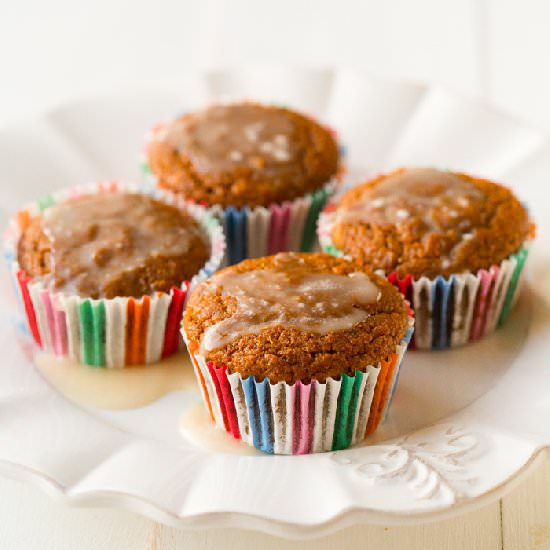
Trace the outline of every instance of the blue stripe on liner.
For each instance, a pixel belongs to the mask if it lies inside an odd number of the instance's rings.
[[[247,257],[247,226],[248,212],[246,208],[240,209],[233,207],[228,207],[224,213],[224,226],[227,243],[228,261],[230,265],[240,262]]]
[[[256,392],[259,414],[259,420],[261,431],[261,443],[260,450],[267,453],[273,454],[274,449],[272,436],[273,432],[271,413],[270,390],[268,380],[266,378],[261,382],[256,382]]]
[[[445,348],[451,348],[452,342],[453,325],[454,319],[455,297],[456,287],[457,285],[456,280],[456,276],[452,275],[449,280],[449,290],[447,298],[446,311],[446,335]]]
[[[391,394],[388,400],[388,404],[387,404],[384,417],[381,422],[385,421],[388,415],[398,383],[400,375],[402,364],[403,366],[404,359],[408,349],[408,346],[412,338],[414,331],[414,327],[410,327],[407,332],[401,343],[405,348],[400,364],[397,366],[398,370],[394,384],[391,390]]]
[[[3,255],[9,267],[11,266],[11,261],[12,263],[15,258],[15,256],[12,250],[8,249],[4,249]]]
[[[248,411],[249,423],[252,434],[253,446],[261,450],[261,429],[256,397],[256,386],[254,377],[251,376],[242,381],[243,388]]]
[[[432,296],[432,348],[441,350],[447,348],[448,334],[448,317],[447,313],[449,305],[449,298],[453,282],[445,280],[442,276],[438,276],[433,287]]]
[[[19,283],[13,269],[13,263],[15,259],[14,255],[12,251],[5,249],[4,252],[4,257],[6,264],[7,269],[14,293],[16,297],[20,313],[24,316],[26,316],[25,307],[20,295]],[[29,334],[28,329],[25,333]]]
[[[18,331],[28,337],[32,337],[32,336],[27,325],[28,324],[23,321],[17,321],[16,326]]]

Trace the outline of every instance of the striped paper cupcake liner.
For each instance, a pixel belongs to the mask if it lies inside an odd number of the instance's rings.
[[[314,380],[308,383],[297,382],[291,385],[284,382],[270,383],[268,379],[258,381],[253,377],[244,378],[238,373],[229,373],[226,366],[216,366],[188,347],[202,395],[212,421],[233,436],[266,453],[294,455],[339,450],[361,441],[374,432],[389,410],[405,352],[412,335],[414,323],[412,317],[407,333],[392,355],[377,365],[355,372],[353,376],[343,374],[339,379],[329,378],[323,383]]]
[[[440,276],[433,279],[425,277],[414,279],[410,274],[400,279],[395,272],[390,274],[387,279],[398,288],[411,304],[415,314],[415,330],[412,348],[443,350],[476,341],[493,332],[506,321],[513,306],[519,295],[523,270],[528,254],[529,241],[526,241],[518,251],[490,269],[482,269],[475,273],[454,274],[447,278]],[[335,246],[331,237],[333,222],[333,206],[329,205],[321,215],[318,222],[318,235],[322,250],[338,257],[351,259]]]
[[[222,229],[218,221],[200,207],[184,204],[181,200],[153,188],[146,189],[139,186],[108,182],[61,190],[21,210],[11,222],[4,236],[4,255],[9,268],[30,335],[41,348],[60,357],[69,357],[82,364],[116,368],[146,363],[153,363],[176,352],[181,344],[179,330],[185,300],[188,290],[206,278],[220,267],[225,254],[225,242]],[[32,279],[20,267],[17,260],[17,248],[21,233],[31,219],[53,205],[94,193],[111,193],[120,191],[135,192],[146,194],[164,202],[184,209],[199,222],[209,237],[211,253],[210,258],[192,280],[184,282],[179,288],[175,287],[168,293],[158,292],[138,299],[131,297],[119,297],[112,299],[91,299],[54,291],[42,281]]]
[[[244,208],[213,206],[209,208],[210,212],[218,218],[224,229],[227,245],[226,264],[232,265],[248,258],[256,258],[285,251],[308,252],[312,250],[316,242],[316,229],[318,217],[327,201],[337,188],[345,171],[345,163],[341,160],[338,175],[318,190],[293,200],[275,203],[265,207]],[[156,133],[162,131],[165,126],[158,124],[146,137],[144,149],[140,164],[145,181],[150,185],[157,185],[157,179],[151,170],[147,160],[147,148]],[[345,150],[341,146],[340,151],[341,158],[345,158]],[[206,204],[201,205],[208,208]]]

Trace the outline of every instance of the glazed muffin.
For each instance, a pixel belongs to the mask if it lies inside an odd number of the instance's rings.
[[[506,317],[511,306],[527,252],[525,246],[532,233],[532,226],[527,211],[509,189],[496,183],[464,174],[427,168],[400,169],[387,175],[382,175],[348,191],[336,203],[328,206],[319,223],[319,235],[323,249],[328,252],[351,259],[359,265],[382,271],[405,292],[416,313],[415,343],[422,348],[444,348],[474,340],[491,331]]]
[[[196,287],[190,297],[184,318],[184,334],[206,402],[216,424],[266,452],[296,454],[343,448],[373,432],[388,408],[402,357],[412,331],[408,305],[399,292],[384,279],[349,262],[326,254],[280,253],[274,256],[247,260],[221,271]]]
[[[178,328],[189,281],[197,282],[212,272],[223,258],[223,238],[219,224],[198,207],[188,207],[159,192],[157,198],[112,184],[62,193],[50,198],[46,208],[31,207],[20,212],[6,240],[6,251],[24,303],[30,332],[40,346],[59,355],[68,355],[82,363],[114,367],[155,361],[178,350]]]
[[[186,212],[145,195],[132,193],[90,195],[51,207],[42,214],[32,219],[22,233],[18,247],[18,264],[32,279],[44,278],[54,290],[73,293],[94,299],[130,296],[137,298],[157,291],[166,292],[196,274],[209,258],[208,239],[198,221]]]
[[[181,195],[187,199],[216,209],[224,219],[229,240],[229,261],[234,263],[246,257],[255,257],[284,250],[309,250],[313,243],[316,218],[326,199],[339,169],[339,152],[335,138],[329,130],[310,118],[289,109],[246,102],[212,106],[183,116],[166,125],[162,125],[154,131],[147,145],[148,169],[154,176],[159,187]]]

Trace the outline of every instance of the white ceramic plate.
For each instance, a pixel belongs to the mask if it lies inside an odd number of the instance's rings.
[[[377,80],[353,71],[259,70],[192,74],[172,90],[133,91],[75,101],[55,109],[40,118],[0,131],[0,163],[2,178],[1,223],[23,203],[63,186],[100,179],[138,177],[137,160],[145,131],[156,122],[216,98],[247,97],[287,104],[318,115],[338,129],[349,150],[350,180],[378,170],[403,165],[433,165],[473,172],[508,182],[529,205],[539,225],[538,240],[531,254],[529,284],[505,329],[482,342],[453,352],[409,353],[388,422],[371,438],[371,445],[340,452],[308,456],[276,457],[215,453],[193,445],[178,434],[179,416],[198,398],[193,392],[174,392],[148,406],[136,410],[111,412],[80,408],[56,393],[35,370],[18,340],[12,321],[14,304],[4,273],[0,322],[0,469],[4,474],[33,481],[73,505],[126,507],[171,524],[186,526],[241,526],[288,536],[319,535],[357,521],[401,523],[435,519],[496,498],[535,461],[550,442],[550,371],[548,362],[550,335],[550,262],[544,252],[550,240],[550,213],[547,177],[550,172],[550,143],[539,133],[485,105],[433,87]]]

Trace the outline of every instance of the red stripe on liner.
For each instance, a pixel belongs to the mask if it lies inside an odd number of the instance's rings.
[[[163,346],[162,359],[178,351],[180,339],[180,324],[182,319],[184,303],[188,288],[188,283],[185,282],[182,289],[175,287],[172,290],[172,299],[169,308],[166,321],[165,329],[164,348]]]
[[[402,279],[399,278],[396,272],[392,272],[387,278],[388,281],[398,288],[405,298],[410,302],[412,302],[412,291],[413,279],[412,275],[408,274]]]
[[[414,312],[410,305],[411,303],[414,308],[413,297],[413,284],[414,280],[412,275],[408,274],[402,279],[399,278],[396,272],[392,272],[386,279],[397,288],[402,294],[409,303],[409,316],[413,316]],[[409,345],[409,349],[416,349],[415,341],[415,337],[414,332]]]
[[[225,404],[219,381],[216,372],[215,366],[212,362],[208,362],[207,365],[212,381],[213,381],[218,401],[224,424],[225,430],[229,432],[231,431],[229,426]]]
[[[28,285],[31,281],[23,271],[18,271],[16,275],[21,291],[29,329],[36,343],[42,347],[41,339],[37,323],[35,310],[32,302],[28,288]]]
[[[134,298],[130,297],[127,303],[127,318],[126,327],[125,350],[125,358],[124,365],[133,365],[133,350],[134,332],[135,328],[134,324],[135,310],[135,302]]]
[[[227,375],[227,366],[215,367],[212,362],[208,364],[208,370],[213,369],[219,385],[216,389],[219,387],[224,404],[224,408],[227,421],[226,428],[227,430],[227,423],[229,426],[229,430],[236,439],[241,439],[236,410],[230,384]]]

